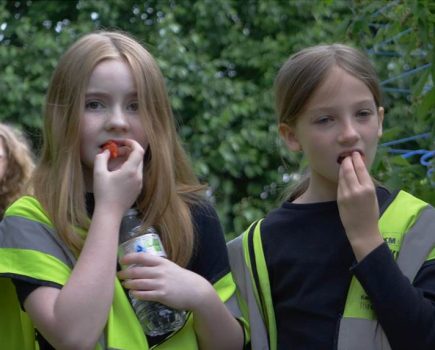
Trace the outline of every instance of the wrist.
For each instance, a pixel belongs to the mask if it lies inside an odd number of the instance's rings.
[[[380,234],[373,237],[353,239],[350,243],[356,259],[358,263],[362,260],[369,254],[374,250],[384,243],[384,241]]]
[[[190,308],[193,314],[199,314],[203,312],[207,312],[208,307],[213,303],[215,298],[219,299],[212,285],[205,279],[201,276],[202,283],[196,284],[195,288],[196,292],[192,300],[192,304]]]
[[[93,217],[101,215],[102,217],[106,218],[111,217],[115,219],[118,218],[122,218],[125,212],[125,209],[115,203],[109,203],[105,202],[103,203],[100,201],[96,201],[95,204],[93,215]]]

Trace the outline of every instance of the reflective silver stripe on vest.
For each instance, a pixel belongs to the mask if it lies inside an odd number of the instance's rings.
[[[225,305],[230,312],[234,317],[239,318],[242,316],[238,303],[237,299],[236,294],[233,294],[225,303]]]
[[[240,236],[229,242],[227,245],[231,269],[238,289],[243,299],[246,303],[249,311],[249,315],[245,315],[250,326],[251,348],[255,350],[269,350],[267,332],[259,309],[254,295],[252,283],[249,270],[245,263],[243,249],[243,235]]]
[[[0,245],[4,248],[12,248],[36,250],[53,256],[72,268],[76,260],[74,256],[70,250],[57,235],[52,227],[42,223],[28,219],[16,216],[8,216],[0,223]]]
[[[404,275],[412,282],[429,254],[435,246],[435,209],[430,206],[426,206],[421,212],[413,226],[406,234],[400,249],[399,255],[397,259],[398,266]],[[371,320],[351,318],[343,318],[340,323],[337,350],[392,350],[385,334],[377,320]]]
[[[368,320],[352,318],[345,318],[341,320],[337,348],[339,350],[391,350],[389,343],[379,323],[375,320]]]
[[[397,259],[397,263],[404,275],[412,282],[420,268],[435,245],[435,208],[428,206],[421,211],[420,216],[405,237]]]

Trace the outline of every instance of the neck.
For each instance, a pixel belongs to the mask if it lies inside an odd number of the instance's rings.
[[[332,201],[336,201],[337,197],[337,183],[329,181],[324,178],[319,178],[315,176],[311,176],[309,184],[307,190],[300,196],[293,201],[292,203],[303,204]]]

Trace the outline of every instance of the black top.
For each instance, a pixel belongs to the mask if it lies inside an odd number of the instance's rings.
[[[420,270],[412,286],[399,269],[388,247],[385,243],[372,252],[357,264],[339,216],[337,201],[329,202],[306,204],[283,203],[281,207],[269,213],[261,225],[261,235],[269,277],[276,320],[278,349],[308,350],[335,349],[340,317],[343,313],[348,290],[352,276],[356,276],[370,298],[379,320],[393,349],[435,349],[435,261],[427,261]],[[377,193],[381,211],[385,206],[389,194],[384,188],[378,188]]]
[[[216,212],[211,204],[205,200],[191,208],[192,220],[194,226],[195,240],[195,246],[193,255],[187,267],[190,270],[200,275],[213,284],[230,271],[228,257],[225,240],[220,222]],[[22,307],[25,300],[32,291],[40,286],[48,284],[44,281],[14,278],[13,281],[15,285],[17,294]],[[37,339],[39,343],[40,350],[50,350],[54,349],[42,336],[38,331],[36,331]],[[87,194],[86,201],[88,212],[92,217],[94,206],[94,199],[92,194]],[[147,336],[149,346],[155,345],[163,340],[168,335],[152,337]],[[47,285],[54,287],[62,288],[62,286],[51,283]]]

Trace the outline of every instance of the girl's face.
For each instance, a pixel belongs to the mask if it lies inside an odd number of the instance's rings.
[[[100,62],[93,71],[88,84],[85,97],[85,108],[82,115],[80,133],[81,137],[80,154],[87,185],[92,184],[93,168],[95,156],[102,151],[102,146],[109,140],[135,139],[146,150],[148,146],[148,142],[139,112],[136,86],[129,66],[120,59],[111,59]],[[125,161],[125,157],[121,156],[117,158],[109,160],[109,170],[117,168]]]
[[[383,108],[377,108],[372,94],[368,87],[360,80],[338,67],[333,67],[325,79],[315,91],[304,108],[295,125],[291,127],[286,124],[280,124],[280,134],[290,149],[294,151],[302,150],[307,159],[311,173],[310,186],[317,184],[324,189],[327,185],[335,194],[338,181],[338,172],[342,159],[354,151],[358,151],[362,156],[367,168],[370,169],[375,156],[379,138],[382,134]]]

